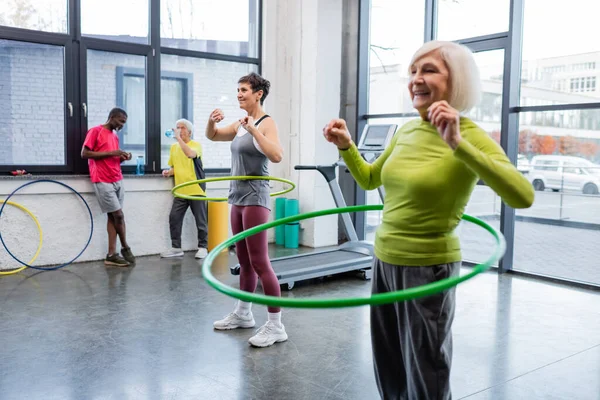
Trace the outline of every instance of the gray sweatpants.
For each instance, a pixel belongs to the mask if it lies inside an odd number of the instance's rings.
[[[387,400],[451,400],[450,379],[450,372],[452,357],[452,343],[451,330],[455,309],[455,287],[441,293],[409,301],[371,307],[371,336],[375,375],[378,388],[382,399]],[[461,262],[424,267],[398,266],[385,263],[375,257],[373,267],[372,293],[389,292],[418,286],[437,281],[459,274]]]
[[[190,207],[194,216],[198,233],[198,248],[207,248],[207,206],[206,201],[189,200],[178,198],[174,198],[172,207],[169,218],[171,242],[173,248],[181,248],[181,239],[183,220],[188,207]]]

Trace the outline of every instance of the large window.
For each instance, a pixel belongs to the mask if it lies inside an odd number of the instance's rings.
[[[575,0],[566,7],[559,3],[540,0],[459,0],[418,1],[414,4],[373,0],[368,19],[362,19],[361,32],[370,31],[368,48],[361,49],[360,55],[368,55],[368,64],[359,60],[359,82],[363,82],[357,101],[359,105],[358,125],[367,118],[370,123],[401,122],[413,112],[406,90],[406,64],[420,43],[435,39],[456,41],[472,48],[480,70],[483,91],[480,103],[465,115],[472,119],[503,147],[517,168],[536,189],[534,205],[528,209],[512,210],[488,187],[481,182],[477,185],[465,212],[485,220],[505,234],[509,247],[499,269],[587,283],[600,286],[597,251],[600,232],[600,43],[589,39],[597,36],[596,3],[592,0]],[[461,223],[459,229],[464,261],[479,263],[488,257],[494,242],[470,224]],[[369,213],[365,222],[365,237],[371,240],[380,218],[379,213]],[[377,192],[364,195],[368,204],[379,203]],[[355,191],[354,198],[359,205],[363,200],[360,189]],[[388,21],[397,21],[390,30]]]
[[[148,0],[104,0],[100,1],[92,0],[81,0],[81,29],[83,35],[96,38],[147,44],[149,42],[148,37],[148,10],[149,12]]]
[[[24,164],[33,165],[65,165],[65,99],[64,76],[65,54],[64,47],[4,40],[0,40],[0,123],[0,164],[15,166]]]
[[[146,61],[144,56],[128,55],[101,51],[89,50],[88,55],[87,93],[88,97],[88,124],[89,128],[106,122],[109,111],[116,106],[124,109],[128,115],[127,122],[119,134],[121,148],[132,153],[133,158],[122,165],[135,165],[137,156],[146,157],[146,90],[145,67]]]
[[[543,0],[528,0],[524,2],[523,53],[521,88],[521,106],[527,106],[600,102],[600,88],[596,83],[596,77],[600,78],[600,41],[585,39],[597,36],[597,4],[592,0],[570,0],[567,8],[558,4],[550,6],[548,2]],[[592,12],[581,12],[586,9]]]
[[[46,0],[42,1],[36,0],[3,0],[0,4],[0,25],[10,27],[49,32],[64,33],[68,33],[68,0]]]
[[[536,190],[535,204],[529,209],[517,211],[515,255],[515,269],[523,271],[586,282],[600,285],[600,272],[598,268],[597,250],[600,236],[600,110],[567,110],[557,111],[522,113],[519,137],[519,151],[525,158],[528,178]],[[544,223],[544,229],[539,228]]]
[[[408,77],[408,64],[414,51],[423,44],[425,1],[421,0],[408,2],[402,2],[395,0],[373,0],[371,14],[369,56],[369,86],[370,84],[368,114],[412,112],[413,108],[407,91]]]
[[[222,3],[204,0],[133,0],[129,1],[59,0],[0,0],[0,108],[0,173],[19,169],[38,174],[50,173],[87,174],[88,166],[79,154],[88,129],[106,122],[109,111],[114,107],[122,107],[128,114],[128,122],[118,134],[121,148],[132,153],[134,159],[122,164],[124,173],[133,173],[138,156],[144,157],[146,174],[159,173],[166,165],[172,140],[163,133],[181,118],[187,118],[195,124],[194,136],[204,147],[204,164],[207,172],[230,170],[230,152],[227,144],[207,142],[203,134],[209,112],[216,107],[223,108],[227,116],[223,124],[232,122],[242,115],[236,100],[237,80],[251,71],[260,72],[260,0],[234,0]]]
[[[258,55],[257,39],[258,1],[238,0],[219,1],[203,0],[161,0],[161,17],[160,30],[162,46],[216,53],[253,57]]]
[[[487,35],[508,31],[510,0],[489,0],[485,1],[477,0],[437,0],[439,7],[437,22],[437,38],[441,40],[454,40]]]
[[[516,211],[514,270],[600,285],[597,254],[594,250],[600,238],[600,137],[600,92],[596,84],[600,74],[600,46],[597,41],[581,39],[594,36],[597,29],[596,13],[580,13],[580,9],[595,9],[595,3],[587,0],[573,0],[568,7],[548,7],[548,3],[538,0],[527,0],[524,5],[523,59],[521,73],[518,145],[529,180],[536,189],[535,203],[531,208]],[[593,108],[583,107],[583,103],[592,103]]]

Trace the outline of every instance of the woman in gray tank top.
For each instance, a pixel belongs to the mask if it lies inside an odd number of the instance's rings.
[[[268,162],[280,163],[283,156],[283,150],[279,140],[277,127],[274,121],[263,111],[263,103],[268,94],[270,86],[270,82],[254,72],[239,79],[237,96],[240,108],[247,112],[247,116],[225,127],[217,128],[216,124],[226,118],[222,110],[216,108],[210,115],[206,130],[206,137],[214,141],[231,141],[232,163],[232,176],[268,176]],[[228,201],[231,205],[231,216],[232,232],[236,234],[242,231],[267,222],[270,214],[270,188],[267,180],[249,180],[245,181],[231,181]],[[249,237],[236,243],[236,250],[240,266],[240,288],[245,291],[255,292],[259,278],[266,295],[281,296],[279,283],[269,260],[267,231]],[[249,340],[250,344],[257,347],[264,347],[287,340],[287,334],[281,320],[281,311],[279,307],[268,307],[268,320]],[[251,303],[237,301],[235,310],[221,320],[214,322],[214,328],[220,330],[254,327],[255,323],[251,309]]]

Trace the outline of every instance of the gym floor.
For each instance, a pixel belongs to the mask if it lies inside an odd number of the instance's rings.
[[[0,278],[0,396],[3,400],[46,399],[378,399],[371,363],[368,307],[328,310],[284,309],[283,320],[289,335],[289,341],[262,349],[251,348],[247,342],[254,330],[214,332],[211,323],[231,311],[235,300],[219,293],[208,286],[201,277],[201,263],[193,258],[193,252],[180,259],[161,259],[156,256],[138,258],[137,266],[131,269],[107,268],[100,262],[78,264],[61,270],[46,272],[27,270],[19,274]],[[598,400],[600,391],[600,293],[488,271],[459,286],[457,311],[453,330],[454,346],[452,385],[454,399],[561,399]],[[321,296],[368,296],[370,283],[348,274],[297,286],[283,295],[298,297]],[[214,265],[215,276],[234,286],[238,278],[229,274],[229,266],[236,263],[236,257],[223,252]],[[253,306],[257,327],[266,320],[266,308]],[[273,248],[272,257],[282,253]]]

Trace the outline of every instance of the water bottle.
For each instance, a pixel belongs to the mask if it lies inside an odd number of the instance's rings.
[[[145,167],[144,158],[143,156],[138,156],[137,159],[136,175],[144,175],[145,170],[144,172]]]
[[[168,129],[170,130],[165,131],[165,136],[168,138],[173,138],[174,136],[174,130],[172,129]]]

